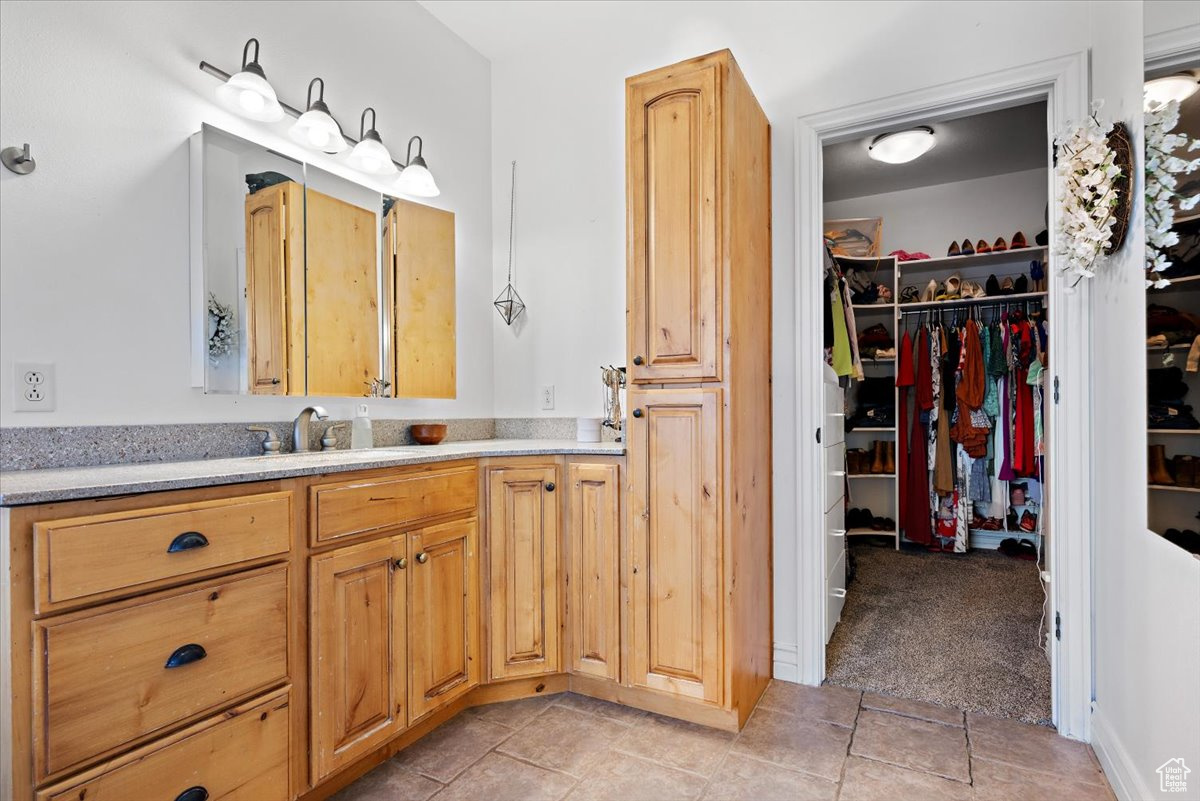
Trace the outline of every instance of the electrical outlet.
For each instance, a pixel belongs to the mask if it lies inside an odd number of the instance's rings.
[[[555,389],[554,385],[544,385],[541,389],[541,406],[542,410],[553,410],[555,407]]]
[[[14,363],[14,411],[50,412],[55,410],[56,393],[55,366],[51,363]]]

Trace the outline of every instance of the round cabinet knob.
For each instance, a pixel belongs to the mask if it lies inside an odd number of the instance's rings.
[[[281,383],[281,379],[277,378],[272,378],[270,382],[274,385],[278,385]]]
[[[407,557],[402,557],[394,560],[394,565],[396,568],[401,570],[406,569],[407,565]]]
[[[556,486],[554,482],[548,482],[544,485],[547,492],[552,492],[555,490]]]
[[[426,552],[421,552],[416,555],[416,561],[420,564],[424,564],[428,561],[429,557]]]
[[[635,356],[633,359],[633,364],[639,366],[643,365],[644,363],[643,357],[639,356]]]
[[[632,414],[635,418],[639,418],[643,417],[643,411],[640,409],[634,409]]]

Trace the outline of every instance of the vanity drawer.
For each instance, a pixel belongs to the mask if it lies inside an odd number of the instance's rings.
[[[39,612],[50,606],[287,552],[291,536],[291,492],[278,492],[35,523],[35,569]]]
[[[416,472],[388,477],[326,484],[309,488],[311,525],[315,542],[323,542],[375,532],[390,530],[421,520],[449,514],[472,512],[477,505],[478,479],[476,466],[470,465],[450,469]]]
[[[92,771],[38,792],[36,801],[127,801],[135,799],[205,798],[210,801],[285,801],[289,796],[289,697],[286,691],[238,707]]]
[[[182,721],[283,681],[288,675],[287,638],[288,573],[286,566],[278,566],[118,605],[34,622],[35,681],[34,725],[35,751],[39,778],[51,775]]]

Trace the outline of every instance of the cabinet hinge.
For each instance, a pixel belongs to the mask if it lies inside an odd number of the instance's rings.
[[[1055,639],[1061,641],[1061,616],[1059,612],[1055,612]]]
[[[1060,386],[1059,377],[1055,375],[1053,385],[1053,390],[1054,388],[1053,397],[1054,403],[1057,405],[1060,399]]]

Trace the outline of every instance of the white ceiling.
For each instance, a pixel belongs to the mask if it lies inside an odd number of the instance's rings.
[[[966,180],[1047,166],[1049,156],[1046,128],[1046,109],[1044,101],[932,124],[937,143],[933,149],[916,160],[905,164],[886,164],[869,159],[867,150],[873,136],[829,145],[824,148],[824,200],[830,201]]]

